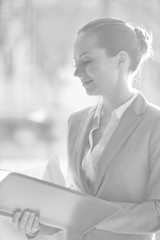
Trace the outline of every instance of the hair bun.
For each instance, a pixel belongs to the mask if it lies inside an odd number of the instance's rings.
[[[152,34],[149,34],[144,28],[136,27],[135,29],[134,27],[134,32],[135,32],[139,47],[141,55],[141,56],[145,56],[146,58],[150,56],[152,52]]]

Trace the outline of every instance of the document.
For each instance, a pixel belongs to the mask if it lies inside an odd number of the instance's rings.
[[[77,192],[61,186],[31,177],[27,176],[17,173],[9,173],[0,183],[0,211],[1,215],[6,216],[11,216],[15,209],[19,208],[22,210],[27,209],[27,208],[40,213],[40,222],[43,224],[63,229],[70,232],[80,235],[82,235],[87,232],[94,227],[99,223],[103,221],[120,210],[120,206],[97,198]]]
[[[24,162],[20,164],[10,162],[1,164],[0,173],[0,182],[9,174],[16,171],[18,173],[29,176],[39,179],[42,179],[46,181],[56,183],[56,184],[65,186],[65,183],[63,175],[60,168],[60,162],[58,157],[56,156],[51,156],[53,157],[47,160],[45,159],[32,163]],[[14,228],[12,222],[11,215],[6,214],[5,215],[3,211],[0,215],[0,240],[25,240],[27,239],[25,234],[19,231],[18,232],[16,228]],[[66,240],[66,233],[65,231],[61,231],[53,236],[52,235],[52,240]],[[43,240],[42,239],[44,240],[44,237],[39,239]],[[8,216],[10,217],[5,217]]]

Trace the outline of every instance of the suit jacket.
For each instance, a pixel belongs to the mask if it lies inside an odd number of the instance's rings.
[[[88,136],[91,129],[96,106],[91,107],[72,114],[69,121],[68,142],[68,171],[70,179],[70,187],[85,193],[90,194],[105,200],[118,203],[123,208],[117,213],[103,223],[99,224],[96,228],[84,235],[82,239],[93,240],[129,240],[152,239],[152,234],[160,230],[160,109],[157,107],[147,102],[140,92],[136,98],[123,115],[118,126],[108,142],[107,146],[102,153],[97,168],[95,184],[94,189],[89,189],[81,168],[81,164],[84,154],[86,145],[88,144]]]

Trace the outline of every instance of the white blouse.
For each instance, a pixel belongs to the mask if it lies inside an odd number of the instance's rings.
[[[92,127],[89,134],[89,148],[84,157],[82,161],[82,169],[84,172],[87,179],[88,185],[93,184],[95,180],[96,167],[98,162],[100,158],[100,156],[103,150],[107,145],[109,140],[116,128],[121,118],[124,113],[134,100],[136,97],[138,93],[136,92],[132,98],[131,98],[126,102],[117,108],[112,112],[110,121],[109,121],[101,138],[95,147],[93,149],[93,131],[99,128],[100,124],[100,121],[101,111],[103,107],[103,100],[100,100],[100,101],[97,106],[94,117]]]

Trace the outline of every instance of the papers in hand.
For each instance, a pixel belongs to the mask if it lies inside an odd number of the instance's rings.
[[[15,209],[19,208],[24,209],[28,208],[32,210],[40,212],[40,219],[41,223],[51,226],[63,229],[81,235],[94,227],[99,223],[113,214],[120,210],[120,207],[115,204],[108,202],[86,195],[79,193],[58,185],[41,180],[36,179],[31,177],[16,173],[10,173],[0,184],[0,211],[7,213],[12,214]]]
[[[60,167],[60,162],[58,158],[58,156],[53,156],[50,160],[44,159],[36,161],[34,160],[29,162],[27,161],[21,160],[20,162],[19,158],[16,162],[12,160],[9,160],[5,162],[1,162],[0,167],[0,182],[12,172],[18,172],[23,174],[29,176],[39,179],[42,179],[51,182],[59,184],[64,186],[65,184],[64,178]],[[25,240],[26,238],[25,234],[21,232],[14,228],[12,223],[11,214],[9,214],[5,212],[0,212],[0,240]],[[56,240],[60,239],[64,239],[63,235],[63,231],[62,231],[58,233],[58,239],[56,236],[57,234],[52,238]]]
[[[24,175],[30,176],[35,178],[40,179],[57,184],[63,186],[65,186],[65,180],[62,172],[61,170],[59,157],[55,156],[48,160],[39,161],[31,164],[32,163],[24,163],[18,164],[18,162],[14,164],[12,162],[12,166],[8,167],[10,166],[6,164],[6,169],[2,168],[0,168],[0,183],[9,173],[13,172],[20,173]]]

